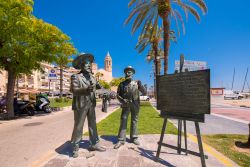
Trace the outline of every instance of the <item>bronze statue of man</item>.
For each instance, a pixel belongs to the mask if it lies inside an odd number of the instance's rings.
[[[144,94],[145,94],[145,89],[141,83],[141,81],[137,81],[133,80],[133,76],[135,73],[135,69],[130,66],[128,66],[128,67],[124,69],[125,77],[125,81],[121,82],[118,87],[117,93],[117,97],[121,104],[122,110],[121,119],[118,137],[118,141],[113,148],[117,149],[121,146],[125,144],[126,139],[126,135],[127,121],[129,113],[131,112],[131,124],[130,135],[130,139],[134,144],[139,145],[138,135],[137,128],[138,117],[140,106],[140,92]]]
[[[99,139],[96,126],[96,117],[95,112],[96,100],[95,93],[96,89],[100,89],[103,87],[95,79],[92,74],[91,65],[94,60],[93,54],[81,54],[77,57],[76,57],[72,63],[73,67],[82,70],[77,74],[73,74],[71,77],[71,91],[73,95],[72,109],[74,110],[74,127],[72,135],[71,142],[73,146],[73,157],[78,157],[79,143],[82,138],[83,132],[83,128],[84,122],[87,116],[89,133],[90,142],[90,146],[89,150],[94,151],[94,150],[101,151],[105,151],[106,149],[99,145]]]
[[[102,112],[108,113],[107,112],[107,106],[108,108],[107,104],[108,106],[107,102],[108,104],[109,94],[108,93],[104,93],[102,96]]]

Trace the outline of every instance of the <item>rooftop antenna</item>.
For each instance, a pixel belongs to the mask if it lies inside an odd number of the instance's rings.
[[[247,67],[247,70],[244,81],[243,87],[241,92],[245,91],[244,90],[245,84],[247,81],[248,69]]]
[[[235,69],[234,67],[233,77],[231,90],[233,90],[234,83],[235,73]]]

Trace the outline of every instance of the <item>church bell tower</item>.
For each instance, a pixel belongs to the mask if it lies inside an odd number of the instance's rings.
[[[105,67],[104,66],[105,71],[112,72],[112,59],[109,53],[109,51],[106,56],[104,61]]]

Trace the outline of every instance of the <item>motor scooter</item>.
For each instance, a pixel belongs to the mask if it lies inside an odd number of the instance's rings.
[[[0,100],[0,113],[7,113],[7,108],[6,110],[7,102],[7,98],[6,97],[2,97]]]
[[[34,105],[32,102],[24,100],[18,100],[15,96],[14,100],[14,104],[13,102],[14,108],[14,113],[15,115],[19,115],[20,116],[22,114],[28,114],[29,116],[33,116],[35,114],[35,110]]]
[[[50,101],[47,96],[46,96],[42,94],[38,94],[36,97],[35,109],[38,111],[44,111],[46,113],[51,113],[52,110],[50,106]]]

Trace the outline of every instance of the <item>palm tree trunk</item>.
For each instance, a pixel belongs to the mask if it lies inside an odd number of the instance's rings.
[[[163,18],[163,22],[164,38],[164,75],[168,73],[168,66],[169,50],[169,45],[170,47],[169,39],[169,35],[170,23],[168,17],[169,14],[167,13]]]
[[[158,75],[159,77],[160,72],[159,74],[159,67],[157,66],[159,66],[158,62],[159,64],[158,59],[158,44],[154,43],[153,46],[154,51],[155,53],[154,52],[155,56],[154,54],[155,58],[154,56],[155,69],[154,82],[155,86],[154,87],[155,91],[154,89],[155,94],[154,95],[156,100],[157,100],[157,96],[158,92],[156,91],[158,90],[157,87],[158,89],[157,83],[157,79],[156,79]]]
[[[157,48],[158,44],[152,44],[155,46],[153,46],[155,54],[154,63],[155,61],[155,72],[157,76],[160,75],[159,66],[159,60],[157,59],[158,57],[158,46]]]
[[[7,97],[6,95],[7,101],[7,105],[8,119],[13,119],[14,117],[14,108],[13,104],[14,100],[14,92],[16,77],[17,76],[13,70],[9,69],[8,70],[8,77],[7,92]]]
[[[63,93],[63,68],[60,68],[60,99],[62,97]]]

